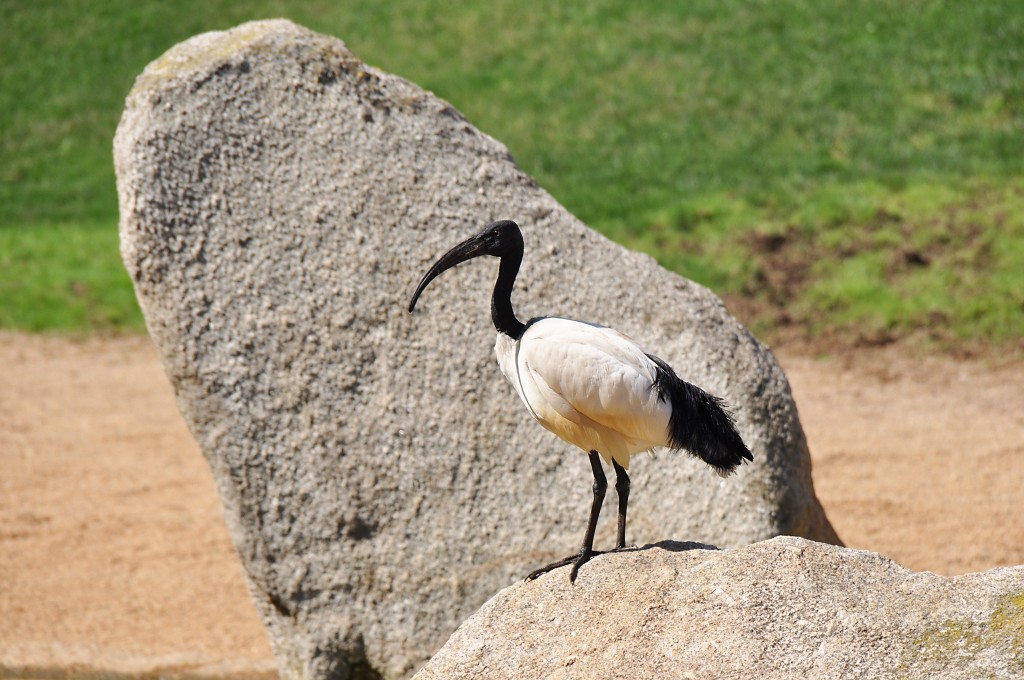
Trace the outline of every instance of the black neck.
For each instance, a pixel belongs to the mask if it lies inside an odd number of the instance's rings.
[[[511,294],[522,260],[522,252],[501,255],[498,275],[492,295],[491,308],[492,321],[497,331],[505,334],[517,340],[521,337],[525,330],[525,326],[515,317],[511,302]]]

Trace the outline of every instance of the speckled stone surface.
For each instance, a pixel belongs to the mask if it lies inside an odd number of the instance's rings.
[[[910,571],[879,555],[784,536],[741,548],[717,551],[669,541],[634,552],[598,557],[571,587],[564,570],[502,590],[461,626],[444,647],[415,678],[421,680],[545,678],[562,680],[700,678],[897,678],[929,680],[935,678],[1024,678],[1024,566],[950,578]]]

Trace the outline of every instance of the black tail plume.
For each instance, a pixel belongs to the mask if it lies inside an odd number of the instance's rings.
[[[724,476],[732,473],[744,460],[753,462],[753,456],[737,431],[733,419],[722,400],[679,378],[668,364],[653,355],[648,355],[657,365],[656,377],[653,388],[657,391],[659,399],[667,400],[672,408],[669,425],[669,440],[671,448],[684,449],[698,457]]]

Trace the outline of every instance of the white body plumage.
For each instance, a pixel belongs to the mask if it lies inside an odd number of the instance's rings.
[[[668,445],[671,406],[655,389],[657,366],[633,340],[611,328],[568,319],[550,317],[532,321],[518,341],[503,333],[497,333],[495,352],[500,369],[530,412],[542,426],[586,452],[597,451],[608,465],[614,460],[627,469],[632,454]]]

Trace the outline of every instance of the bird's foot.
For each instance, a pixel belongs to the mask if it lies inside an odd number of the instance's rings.
[[[530,573],[525,580],[530,581],[554,569],[571,564],[572,568],[570,572],[570,582],[574,583],[580,567],[594,557],[605,553],[605,551],[583,550],[582,551],[542,567]]]
[[[546,573],[557,568],[564,566],[574,561],[580,555],[576,554],[546,565],[535,570],[528,575],[524,580],[529,581],[533,580]]]

